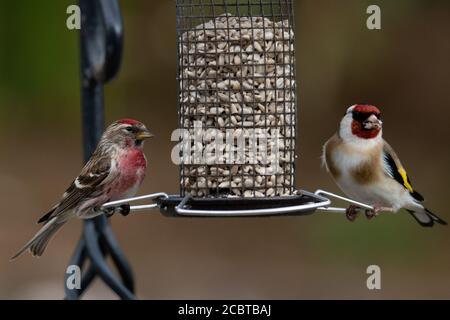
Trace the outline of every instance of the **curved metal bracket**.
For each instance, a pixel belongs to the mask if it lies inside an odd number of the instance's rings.
[[[330,192],[319,189],[315,191],[315,194],[321,196],[325,196],[329,198],[333,198],[341,200],[365,209],[373,210],[375,209],[371,206],[364,203],[353,200]],[[324,206],[319,208],[316,210],[328,212],[345,213],[347,209],[346,208],[338,207],[336,207]]]
[[[217,199],[219,202],[214,203],[214,199],[209,199],[209,204],[200,209],[191,207],[190,203],[193,198],[189,195],[182,197],[175,195],[170,196],[162,192],[144,195],[106,203],[100,208],[110,215],[118,212],[124,215],[138,211],[143,211],[156,208],[164,211],[167,206],[167,201],[171,202],[174,209],[172,214],[162,213],[167,216],[182,217],[263,217],[261,216],[304,215],[316,211],[345,213],[347,209],[340,207],[332,207],[330,198],[335,198],[349,203],[365,209],[374,210],[372,206],[326,191],[319,189],[313,193],[303,190],[298,190],[299,194],[308,197],[308,200],[298,203],[282,204],[288,198],[278,199],[276,204],[261,208],[255,203],[251,204],[247,203],[246,208],[241,208],[243,203],[238,204],[239,208],[233,208],[237,204],[229,205],[229,208],[225,210],[211,209],[210,208],[223,205],[222,201],[229,201],[229,199]],[[156,202],[148,204],[132,205],[129,204],[143,200],[152,200]]]
[[[104,121],[103,84],[111,80],[117,73],[121,62],[123,39],[122,19],[118,0],[79,0],[81,15],[80,46],[81,54],[82,104],[84,155],[85,162],[89,159],[97,144],[102,134]],[[89,286],[94,278],[98,275],[121,299],[134,299],[134,284],[131,268],[114,235],[106,216],[102,215],[85,221],[83,235],[79,242],[69,264],[79,266],[82,270],[81,289],[71,289],[65,288],[66,299],[78,299]],[[106,258],[109,254],[121,278],[119,279],[107,263]],[[85,269],[87,260],[90,262],[89,267]]]
[[[120,212],[123,205],[127,205],[128,207],[127,213],[132,212],[140,211],[157,208],[159,206],[158,203],[145,204],[137,205],[130,205],[130,203],[138,201],[147,200],[153,200],[163,198],[168,198],[169,196],[168,194],[161,192],[158,193],[150,194],[114,201],[109,202],[104,204],[100,209],[103,210],[110,214],[118,211]],[[108,209],[112,209],[112,213],[111,211],[108,212]]]

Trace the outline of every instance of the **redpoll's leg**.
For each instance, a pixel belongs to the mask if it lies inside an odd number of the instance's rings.
[[[95,208],[94,211],[98,212],[100,211],[108,217],[108,218],[112,216],[116,213],[120,213],[121,215],[126,216],[130,213],[130,205],[128,204],[124,204],[118,207],[112,207],[101,209]]]
[[[374,206],[374,208],[373,210],[367,209],[365,211],[366,218],[370,220],[371,219],[374,217],[378,216],[381,212],[391,212],[395,211],[390,207]]]
[[[103,209],[104,214],[108,217],[106,218],[109,218],[114,215],[115,211],[115,208],[105,208],[107,209]]]
[[[93,210],[93,211],[98,212],[100,212],[106,215],[108,218],[112,216],[115,212],[115,208],[113,207],[101,209],[100,207],[95,207]]]
[[[346,210],[346,216],[349,221],[353,222],[356,218],[358,214],[361,209],[361,208],[355,205],[350,205]]]

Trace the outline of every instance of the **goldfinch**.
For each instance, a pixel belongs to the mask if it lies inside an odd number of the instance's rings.
[[[413,188],[412,183],[398,157],[392,148],[382,137],[382,129],[381,112],[377,107],[370,105],[354,105],[349,107],[340,123],[337,133],[326,142],[323,148],[323,160],[325,167],[341,190],[349,197],[357,201],[371,205],[375,210],[365,210],[367,218],[371,218],[383,211],[388,212],[396,212],[402,208],[406,209],[416,220],[419,224],[425,227],[432,227],[435,222],[446,225],[445,221],[438,217],[423,206],[424,198]],[[346,215],[349,220],[353,221],[361,209],[352,204],[347,210]]]

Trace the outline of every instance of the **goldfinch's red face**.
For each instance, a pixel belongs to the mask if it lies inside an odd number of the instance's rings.
[[[381,112],[377,107],[370,105],[354,105],[349,108],[341,122],[340,131],[344,138],[351,136],[362,139],[372,139],[376,138],[381,135],[382,125],[381,116]]]
[[[371,105],[355,105],[351,111],[353,121],[352,122],[352,133],[360,138],[367,139],[371,139],[376,137],[380,132],[382,127],[381,114],[380,110],[376,107]]]

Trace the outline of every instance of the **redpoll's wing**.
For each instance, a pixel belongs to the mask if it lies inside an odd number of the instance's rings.
[[[52,208],[52,209],[39,219],[37,223],[41,223],[49,220],[53,213],[56,209],[59,206],[57,205]]]
[[[414,199],[420,202],[424,201],[424,197],[416,191],[415,191],[409,178],[397,155],[390,145],[386,142],[384,142],[384,149],[383,149],[385,173],[389,176],[394,179],[399,183],[405,188],[406,188]]]
[[[111,173],[111,157],[97,157],[94,155],[82,170],[79,176],[74,180],[61,199],[60,203],[38,221],[39,223],[48,221],[61,213],[75,208],[82,200],[89,198],[98,196],[103,190],[102,185]]]

